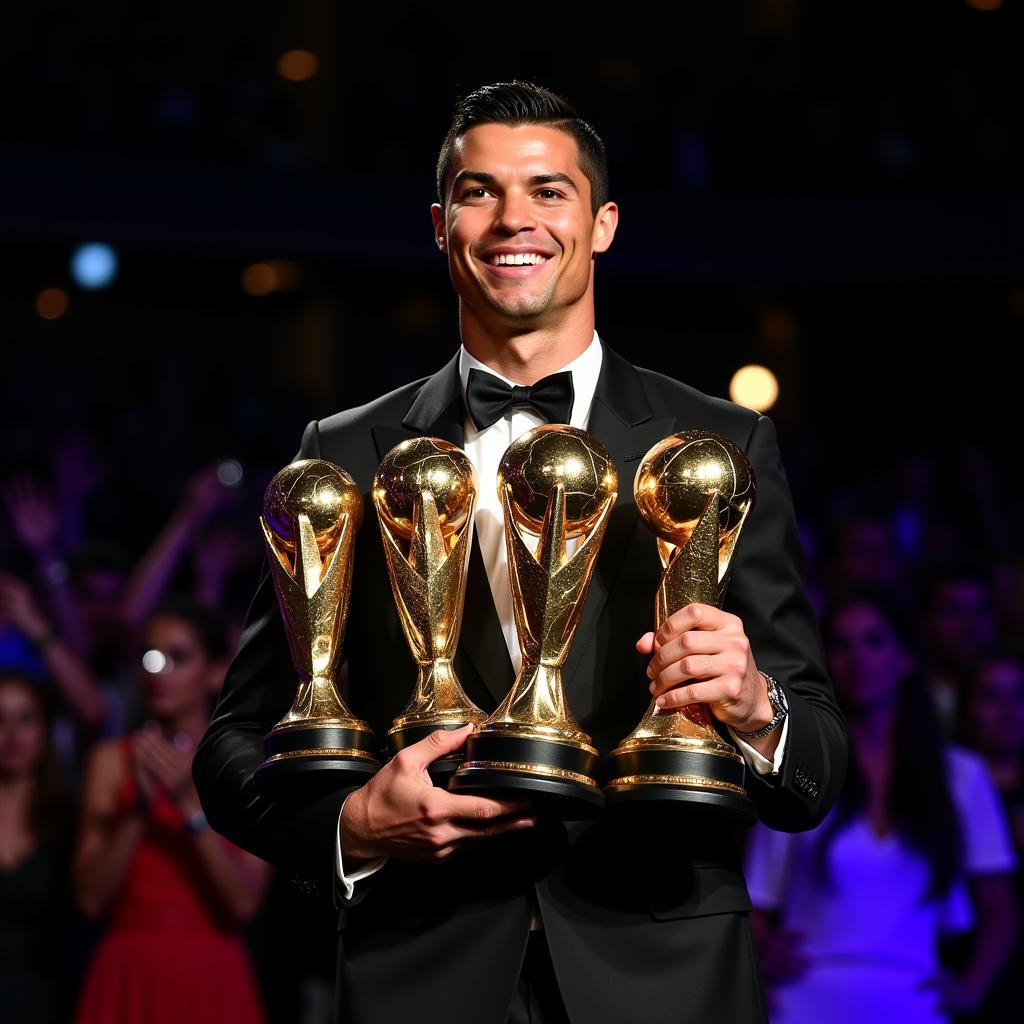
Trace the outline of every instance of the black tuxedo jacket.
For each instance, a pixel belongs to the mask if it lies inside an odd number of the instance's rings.
[[[252,774],[263,758],[263,736],[290,706],[297,686],[271,581],[264,571],[211,725],[195,756],[194,775],[208,818],[219,831],[286,870],[298,886],[333,897],[340,908],[339,995],[342,1021],[504,1024],[523,955],[534,905],[540,910],[564,1002],[573,1020],[593,1024],[764,1020],[763,1003],[748,921],[749,902],[733,831],[710,818],[607,814],[591,824],[541,821],[534,830],[480,843],[436,866],[391,861],[345,907],[334,885],[338,809],[349,789],[297,792],[277,801],[255,789]],[[649,703],[645,663],[634,643],[652,624],[660,566],[654,538],[635,514],[631,484],[638,462],[654,442],[683,429],[704,428],[720,433],[745,450],[756,474],[757,500],[738,542],[725,607],[742,618],[758,667],[779,680],[789,696],[790,722],[783,768],[777,777],[748,774],[747,787],[765,824],[788,832],[811,828],[823,818],[838,793],[846,760],[846,735],[826,673],[820,633],[803,587],[803,553],[771,419],[629,363],[606,347],[588,428],[607,447],[618,469],[620,489],[564,672],[566,695],[579,721],[604,756],[636,725]],[[464,444],[462,399],[457,356],[437,373],[363,406],[308,425],[299,455],[332,460],[352,474],[364,492],[367,514],[357,541],[346,649],[350,705],[382,738],[409,698],[415,675],[395,609],[368,490],[380,459],[398,440],[421,433]],[[494,710],[511,685],[513,674],[479,551],[474,541],[456,669],[468,695],[484,710]]]

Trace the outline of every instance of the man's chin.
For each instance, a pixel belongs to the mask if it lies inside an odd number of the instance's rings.
[[[550,296],[530,296],[524,295],[516,296],[500,297],[488,296],[488,304],[493,312],[505,319],[519,323],[528,323],[539,319],[549,312],[551,305]]]

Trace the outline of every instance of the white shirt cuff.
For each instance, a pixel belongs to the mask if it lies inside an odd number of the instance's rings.
[[[341,816],[348,798],[342,804],[338,819],[338,825],[336,831],[336,857],[335,864],[337,876],[344,890],[344,898],[351,901],[356,883],[371,876],[385,864],[387,858],[380,858],[369,862],[363,867],[348,874],[344,871],[340,836]]]
[[[727,727],[731,735],[736,742],[742,755],[749,766],[756,772],[761,775],[771,774],[778,775],[781,767],[788,733],[789,718],[788,714],[784,720],[778,743],[772,760],[768,759],[747,742],[737,735],[731,726]]]

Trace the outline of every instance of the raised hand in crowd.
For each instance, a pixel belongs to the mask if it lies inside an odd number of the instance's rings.
[[[98,729],[106,713],[102,695],[91,672],[80,658],[63,639],[40,609],[33,596],[31,589],[22,581],[7,573],[0,571],[0,621],[18,630],[38,652],[62,700],[80,726],[86,730]]]
[[[32,558],[36,575],[47,590],[49,607],[62,637],[81,655],[87,649],[86,634],[65,559],[67,549],[61,534],[61,520],[58,503],[50,489],[28,474],[21,474],[6,481],[3,488],[3,497],[15,536]]]
[[[235,492],[219,480],[217,465],[212,465],[194,474],[186,486],[180,503],[158,536],[135,568],[127,585],[124,603],[124,619],[129,626],[136,627],[142,623],[165,595],[170,582],[202,526],[217,512],[229,506],[234,500]]]

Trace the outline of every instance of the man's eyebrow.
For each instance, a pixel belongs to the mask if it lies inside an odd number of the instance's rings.
[[[566,185],[574,191],[578,193],[578,188],[572,178],[562,172],[552,172],[552,173],[536,175],[529,179],[528,184],[534,186],[546,184],[559,183]]]
[[[491,185],[495,184],[496,180],[494,176],[485,172],[465,169],[457,173],[452,183],[452,190],[453,192],[464,182],[468,180],[476,181],[486,185]]]
[[[553,172],[544,174],[533,175],[526,183],[532,187],[549,184],[558,183],[564,184],[578,194],[579,190],[572,178],[563,172]],[[469,169],[463,169],[457,173],[452,183],[452,193],[466,181],[474,181],[484,185],[492,185],[496,184],[495,176],[486,172]]]

